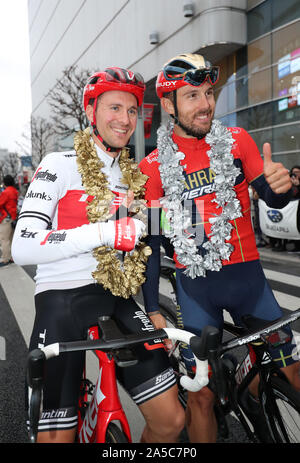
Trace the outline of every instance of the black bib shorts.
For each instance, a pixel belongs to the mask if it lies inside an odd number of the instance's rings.
[[[36,316],[30,344],[30,350],[57,342],[66,342],[87,339],[87,332],[89,327],[97,325],[98,316],[107,315],[114,319],[123,333],[128,334],[152,329],[151,321],[144,313],[132,298],[126,299],[112,295],[110,291],[106,290],[99,284],[91,284],[86,286],[73,289],[51,290],[40,293],[35,296]],[[77,412],[80,387],[85,361],[85,352],[75,352],[65,354],[47,361],[46,368],[46,377],[43,395],[43,411],[39,426],[39,431],[44,431],[73,428],[77,425]],[[167,390],[176,383],[175,377],[164,348],[148,350],[142,345],[135,347],[135,353],[139,361],[136,365],[123,368],[116,366],[117,379],[136,403],[140,405]]]

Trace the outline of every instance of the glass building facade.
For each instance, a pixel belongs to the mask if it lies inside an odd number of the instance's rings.
[[[288,168],[300,163],[300,0],[266,0],[261,2],[248,0],[247,27],[248,36],[247,45],[216,63],[221,66],[220,79],[216,87],[216,117],[222,121],[228,126],[241,126],[249,132],[262,152],[263,143],[270,142],[275,161],[281,161]]]

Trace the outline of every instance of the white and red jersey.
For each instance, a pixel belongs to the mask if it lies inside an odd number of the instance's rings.
[[[88,220],[86,210],[87,203],[94,198],[86,194],[77,165],[75,151],[57,152],[49,154],[42,160],[34,175],[24,200],[15,231],[12,247],[13,260],[20,265],[32,265],[37,264],[37,271],[35,279],[37,284],[37,292],[48,289],[60,289],[80,286],[94,282],[91,273],[97,268],[97,262],[92,254],[92,250],[101,244],[99,235],[98,224],[90,224]],[[115,198],[111,207],[111,213],[117,210],[127,192],[128,187],[121,182],[122,175],[119,164],[119,157],[113,158],[95,145],[100,159],[104,165],[102,169],[108,180],[108,186],[115,194]]]

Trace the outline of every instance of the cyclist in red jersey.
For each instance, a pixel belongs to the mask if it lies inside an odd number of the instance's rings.
[[[143,269],[146,256],[149,251],[140,240],[144,233],[145,225],[131,209],[132,199],[141,199],[145,178],[130,158],[125,148],[136,127],[139,108],[142,104],[145,87],[142,77],[129,70],[113,67],[99,72],[90,77],[84,89],[84,108],[92,127],[76,134],[74,141],[75,151],[50,153],[41,162],[34,175],[22,207],[16,229],[13,244],[13,258],[18,265],[37,264],[35,300],[36,316],[30,343],[30,350],[56,342],[86,339],[88,328],[96,324],[99,316],[104,315],[111,316],[125,334],[154,329],[150,319],[144,315],[132,297],[136,292],[144,278]],[[142,442],[175,442],[184,424],[184,412],[178,400],[176,379],[165,351],[161,342],[159,348],[147,350],[142,346],[136,349],[138,364],[124,368],[116,367],[117,378],[141,410],[146,422],[141,438]],[[74,442],[77,422],[77,409],[84,359],[83,353],[75,353],[51,360],[47,366],[45,384],[43,392],[43,413],[39,422],[38,442]]]
[[[164,232],[174,246],[175,254],[177,288],[181,326],[199,335],[204,326],[208,324],[222,328],[224,308],[229,311],[235,323],[241,323],[241,315],[248,313],[270,320],[280,317],[282,312],[265,278],[260,263],[251,222],[248,184],[252,185],[258,193],[271,207],[282,208],[289,202],[291,186],[288,170],[281,164],[272,161],[270,144],[263,146],[264,162],[255,143],[246,131],[237,127],[227,129],[214,119],[215,103],[213,87],[218,80],[219,68],[212,66],[203,56],[194,54],[183,54],[170,59],[158,74],[156,88],[162,107],[174,120],[165,127],[161,127],[158,132],[157,149],[141,161],[140,168],[148,177],[145,195],[152,216],[158,206],[163,210],[168,220],[168,229]],[[212,442],[216,441],[217,427],[213,409],[213,395],[207,387],[199,392],[188,394],[187,427],[191,442]],[[148,262],[146,282],[143,286],[144,299],[147,312],[152,315],[156,327],[165,327],[165,320],[159,312],[158,300],[160,237],[154,235],[148,240],[153,250]],[[293,344],[288,344],[285,349],[271,351],[272,357],[277,360],[294,386],[300,390],[299,363],[292,357]],[[187,367],[192,371],[193,361],[188,348],[183,347],[183,354]],[[251,391],[255,396],[257,384],[252,383]]]

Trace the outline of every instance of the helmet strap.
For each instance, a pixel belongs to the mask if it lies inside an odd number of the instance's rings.
[[[182,126],[178,118],[178,114],[177,97],[177,90],[174,90],[173,93],[173,97],[174,115],[172,114],[169,115],[173,118],[175,124],[179,126],[180,127],[185,130]]]
[[[93,119],[91,124],[93,131],[94,134],[98,139],[104,146],[107,152],[117,152],[121,150],[123,148],[121,147],[114,147],[108,144],[103,138],[100,134],[97,128],[96,123],[96,117],[95,112],[96,114],[97,100],[99,98],[95,98],[94,104],[93,107]]]
[[[177,97],[177,90],[174,90],[173,93],[173,97],[174,113],[174,119],[177,124],[180,125],[180,123],[178,118],[178,114]]]

